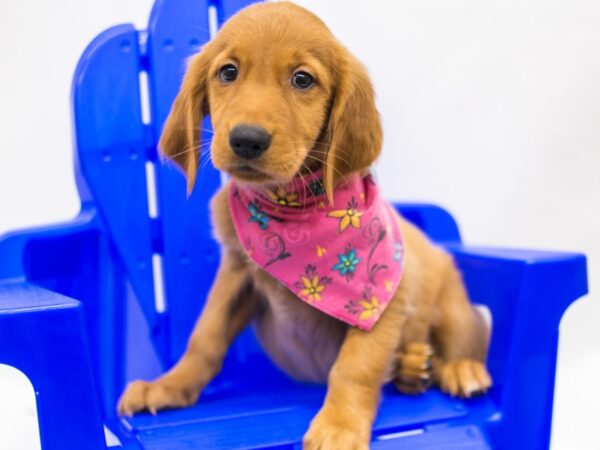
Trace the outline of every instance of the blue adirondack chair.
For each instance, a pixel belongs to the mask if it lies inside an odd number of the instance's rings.
[[[220,183],[220,174],[210,166],[202,168],[195,191],[187,200],[184,178],[176,169],[157,160],[156,146],[162,125],[182,79],[185,59],[209,39],[209,15],[221,23],[250,1],[246,0],[157,0],[146,31],[136,31],[132,25],[120,25],[104,31],[86,48],[75,73],[72,94],[76,140],[75,169],[82,205],[80,214],[70,222],[39,229],[15,232],[0,238],[0,363],[16,367],[28,376],[36,392],[42,448],[56,450],[89,450],[106,448],[103,425],[110,429],[127,449],[218,449],[299,448],[302,435],[322,402],[325,387],[297,384],[278,371],[263,354],[250,330],[238,338],[229,353],[222,370],[195,407],[120,420],[115,413],[115,402],[128,379],[155,377],[179,357],[212,282],[220,251],[211,236],[206,203]],[[470,400],[451,398],[434,389],[421,396],[404,396],[387,387],[373,433],[373,449],[543,449],[549,446],[559,319],[571,302],[587,292],[585,256],[577,254],[467,247],[462,244],[456,223],[446,211],[433,205],[398,204],[399,211],[453,253],[463,273],[472,299],[489,307],[493,316],[493,334],[488,364],[496,384],[488,395]],[[150,118],[141,112],[145,78],[148,82]]]

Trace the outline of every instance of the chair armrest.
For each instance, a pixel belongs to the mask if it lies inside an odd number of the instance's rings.
[[[30,279],[35,276],[35,272],[43,265],[54,270],[64,270],[64,266],[56,263],[57,260],[64,260],[68,258],[69,250],[74,251],[81,249],[80,241],[92,233],[97,232],[98,228],[95,209],[85,209],[73,220],[59,224],[43,227],[14,231],[0,237],[0,280],[13,279]]]
[[[104,449],[105,445],[101,412],[93,378],[86,333],[83,305],[77,301],[26,282],[0,282],[0,363],[7,364],[20,370],[29,378],[35,390],[42,448],[51,450],[74,449]]]
[[[499,406],[500,415],[490,426],[495,441],[505,444],[500,448],[511,448],[515,437],[519,435],[520,448],[548,448],[550,434],[559,323],[566,308],[575,300],[587,292],[586,258],[582,254],[470,247],[459,245],[447,245],[447,249],[452,253],[463,274],[472,302],[485,304],[491,311],[493,319],[492,341],[487,361],[496,386],[490,393]]]
[[[449,244],[444,247],[453,254],[465,277],[473,301],[484,304],[499,313],[501,305],[511,309],[511,313],[520,314],[523,320],[529,321],[530,315],[543,308],[545,320],[553,329],[557,329],[559,321],[567,307],[575,300],[588,292],[586,255],[577,253],[467,246],[459,244]],[[490,297],[491,277],[501,290],[504,295],[504,305],[493,303],[487,304],[486,299]]]
[[[392,203],[396,210],[407,220],[412,223],[424,232],[434,241],[440,243],[460,243],[461,239],[459,229],[456,222],[449,212],[439,206],[431,204],[411,203]]]

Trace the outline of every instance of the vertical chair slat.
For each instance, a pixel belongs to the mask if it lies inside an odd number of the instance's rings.
[[[174,361],[182,352],[194,322],[199,313],[213,278],[218,257],[218,248],[212,237],[209,223],[208,201],[220,183],[220,175],[209,164],[199,175],[194,193],[188,198],[186,194],[186,184],[183,175],[171,164],[158,161],[156,165],[157,192],[163,253],[162,267],[164,272],[165,294],[170,342],[169,349],[169,361]],[[203,44],[209,40],[208,1],[176,0],[156,2],[149,21],[147,51],[154,150],[165,120],[180,86],[186,67],[186,59],[198,51]],[[209,133],[204,133],[204,143],[210,138]]]
[[[76,131],[77,169],[91,194],[100,216],[117,251],[148,321],[153,324],[155,316],[151,255],[151,229],[147,206],[145,164],[145,140],[140,108],[139,76],[140,62],[137,33],[132,25],[121,25],[105,31],[88,46],[76,69],[73,86],[74,119]]]
[[[204,119],[202,137],[202,158],[195,188],[191,196],[187,197],[185,178],[172,163],[157,161],[156,170],[160,222],[162,233],[163,263],[170,343],[170,359],[174,362],[183,351],[192,328],[200,312],[215,275],[219,257],[219,248],[213,237],[210,220],[209,202],[221,183],[220,174],[208,160],[208,149],[211,137],[210,121]],[[211,2],[207,0],[178,0],[164,1],[158,0],[153,9],[149,25],[147,54],[154,139],[155,147],[185,72],[187,58],[199,51],[202,45],[210,39],[209,8]],[[223,14],[218,12],[218,17],[224,19],[251,1],[238,1],[233,9],[231,4]]]

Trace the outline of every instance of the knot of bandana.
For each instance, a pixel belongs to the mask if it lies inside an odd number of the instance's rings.
[[[363,176],[355,175],[334,190],[334,204],[329,204],[325,194],[321,173],[295,177],[287,186],[256,189],[240,185],[232,180],[229,201],[234,225],[240,241],[250,258],[263,269],[293,292],[298,298],[319,310],[348,324],[364,330],[371,330],[390,301],[398,286],[402,275],[404,258],[403,243],[397,218],[390,205],[381,198],[379,190],[371,175]]]

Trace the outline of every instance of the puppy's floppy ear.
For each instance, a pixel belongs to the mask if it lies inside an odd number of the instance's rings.
[[[206,48],[191,59],[179,92],[173,104],[162,133],[159,143],[159,150],[161,154],[172,160],[183,169],[187,180],[187,193],[190,194],[194,186],[200,157],[200,131],[203,117],[208,114],[207,87],[208,70],[210,59]]]
[[[366,70],[362,64],[344,48],[339,47],[337,61],[337,86],[335,87],[327,129],[329,147],[326,159],[327,164],[324,173],[324,183],[329,201],[333,203],[333,189],[340,179],[351,173],[366,169],[374,162],[380,153],[382,142],[382,130],[379,114],[376,108],[374,91]]]

